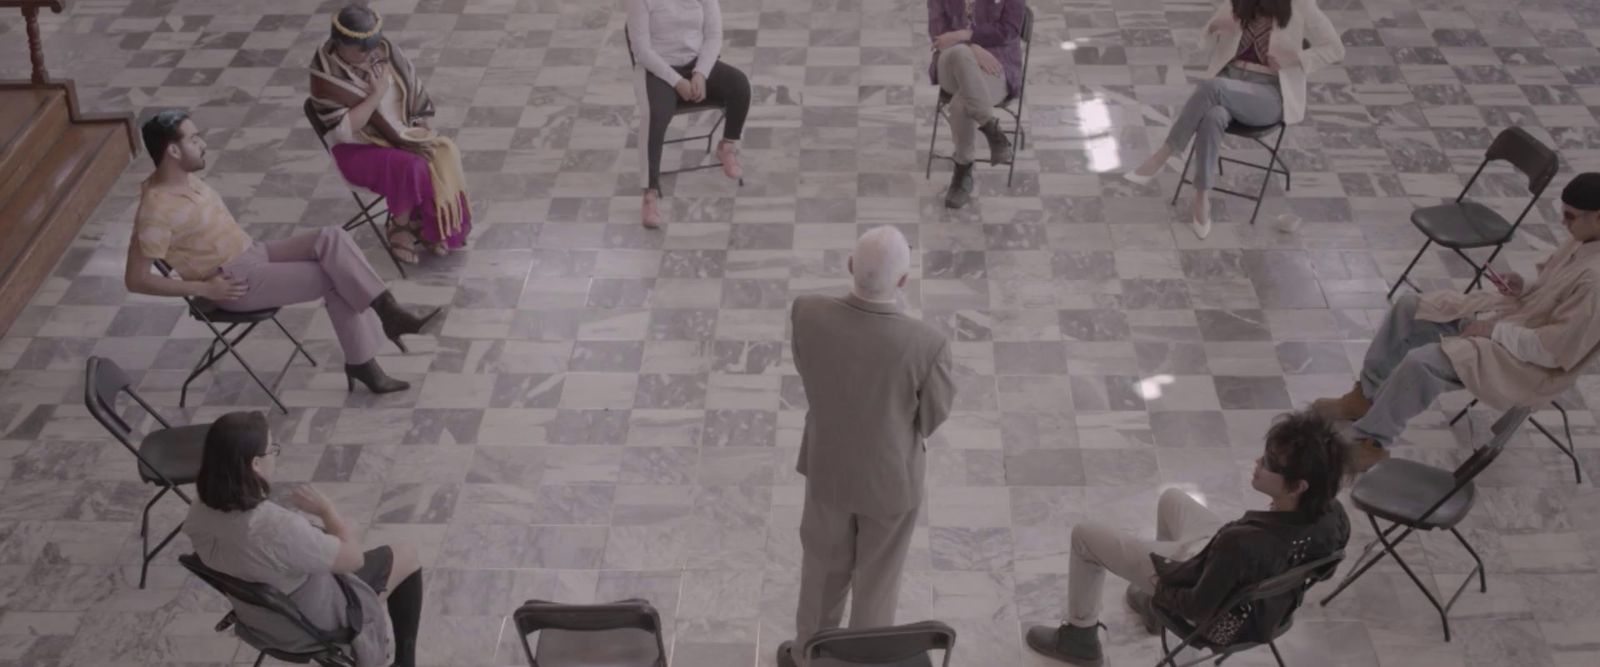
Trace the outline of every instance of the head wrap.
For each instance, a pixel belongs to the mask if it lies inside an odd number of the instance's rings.
[[[1589,212],[1600,211],[1600,173],[1594,172],[1585,172],[1573,178],[1563,190],[1561,196],[1562,202],[1576,209]]]

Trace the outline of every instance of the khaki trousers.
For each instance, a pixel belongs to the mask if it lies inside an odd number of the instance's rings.
[[[1154,594],[1156,572],[1149,555],[1156,554],[1181,562],[1199,552],[1223,523],[1213,512],[1184,492],[1174,488],[1164,492],[1158,503],[1156,541],[1137,538],[1113,526],[1096,522],[1083,523],[1074,527],[1071,540],[1072,553],[1069,572],[1068,595],[1064,616],[1066,622],[1078,627],[1092,627],[1099,622],[1105,575],[1108,571],[1128,581],[1139,590]]]
[[[954,160],[961,164],[971,164],[975,158],[976,128],[992,119],[995,106],[1005,99],[1007,88],[1003,72],[991,75],[981,69],[973,52],[966,44],[946,48],[938,54],[938,81],[942,89],[952,95],[952,101],[946,106],[954,144]]]
[[[796,651],[818,630],[840,627],[847,593],[851,595],[850,629],[893,626],[902,570],[917,517],[917,508],[903,514],[881,517],[852,513],[828,505],[808,496],[804,505],[800,531],[803,556],[799,597],[796,619]]]

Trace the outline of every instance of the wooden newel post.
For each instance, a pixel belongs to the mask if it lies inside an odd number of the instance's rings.
[[[34,85],[42,85],[48,82],[48,75],[45,68],[42,44],[38,23],[38,6],[23,6],[22,11],[25,21],[25,26],[32,69],[31,78]]]

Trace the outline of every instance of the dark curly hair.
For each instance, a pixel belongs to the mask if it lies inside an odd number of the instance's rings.
[[[251,510],[267,499],[271,485],[252,468],[254,458],[267,455],[270,442],[270,430],[265,417],[260,411],[226,413],[214,422],[207,431],[199,470],[196,481],[196,490],[201,501],[213,509],[226,512]]]
[[[1286,26],[1292,15],[1292,0],[1231,0],[1233,14],[1242,26],[1246,26],[1252,23],[1259,17],[1267,17],[1272,19],[1277,26],[1281,28]]]
[[[1348,454],[1346,442],[1332,422],[1309,410],[1284,414],[1270,427],[1265,436],[1266,456],[1271,457],[1273,467],[1290,484],[1303,480],[1307,486],[1299,501],[1298,512],[1309,518],[1318,518],[1333,505],[1345,479]]]

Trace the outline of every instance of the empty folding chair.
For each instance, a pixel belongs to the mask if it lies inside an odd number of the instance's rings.
[[[806,641],[800,652],[803,657],[801,664],[811,667],[932,667],[931,651],[941,651],[943,655],[942,666],[949,667],[956,636],[955,630],[944,623],[932,620],[884,628],[850,629],[837,628],[818,632]]]
[[[1528,408],[1517,408],[1507,412],[1491,425],[1491,442],[1475,449],[1466,460],[1452,471],[1405,459],[1388,459],[1380,462],[1361,476],[1351,490],[1350,500],[1368,516],[1377,538],[1364,549],[1355,567],[1333,591],[1320,602],[1324,606],[1385,556],[1391,556],[1439,613],[1446,641],[1451,640],[1448,612],[1476,575],[1481,592],[1486,592],[1486,577],[1482,560],[1456,527],[1468,514],[1475,502],[1474,479],[1496,459],[1530,412]],[[1419,531],[1448,530],[1475,561],[1475,566],[1447,602],[1441,603],[1397,552],[1398,545],[1414,532]],[[1379,518],[1391,523],[1387,528],[1379,526]]]
[[[1428,239],[1388,292],[1391,299],[1402,283],[1421,291],[1407,276],[1431,246],[1436,243],[1452,251],[1474,269],[1474,276],[1466,291],[1478,288],[1485,271],[1522,223],[1555,175],[1559,166],[1559,159],[1556,153],[1521,128],[1508,128],[1497,135],[1479,166],[1455,200],[1444,204],[1416,209],[1411,216],[1411,222]],[[1506,160],[1527,179],[1527,190],[1532,196],[1514,222],[1509,222],[1496,211],[1480,203],[1465,199],[1489,162]],[[1463,251],[1490,247],[1494,249],[1481,266]]]
[[[196,483],[208,424],[173,426],[132,388],[130,378],[110,359],[91,357],[87,361],[85,383],[85,404],[91,416],[134,456],[138,463],[138,474],[143,482],[161,487],[142,510],[140,531],[142,560],[139,587],[144,588],[149,563],[182,529],[181,523],[152,549],[149,545],[149,518],[151,507],[170,491],[187,504],[192,502],[179,486]],[[119,394],[127,394],[162,427],[139,436],[120,414],[116,405]]]
[[[1007,186],[1011,185],[1018,154],[1023,150],[1026,136],[1021,119],[1023,111],[1031,48],[1034,15],[1031,7],[1026,7],[1020,33],[1023,44],[1023,57],[1019,90],[1015,97],[1007,97],[994,107],[1008,115],[1013,119],[1012,142],[1014,148],[1010,161],[1005,163],[1008,167]],[[954,97],[941,88],[935,110],[934,124],[925,172],[925,178],[931,178],[931,169],[934,159],[953,160],[953,156],[934,152],[940,125],[946,114],[946,108]]]
[[[180,407],[186,406],[187,389],[195,379],[222,359],[225,353],[233,357],[280,411],[287,415],[287,409],[274,392],[297,355],[301,355],[313,366],[317,365],[300,343],[277,319],[278,307],[244,312],[227,311],[204,298],[183,296],[191,317],[205,325],[213,335],[212,341],[180,387]],[[294,350],[269,386],[244,359],[237,351],[237,347],[260,323],[271,321],[293,344]],[[156,268],[165,276],[171,276],[172,268],[163,260],[155,260]],[[237,335],[229,338],[238,329]],[[219,329],[219,324],[226,327]]]
[[[1317,583],[1331,578],[1345,555],[1342,550],[1290,569],[1279,575],[1244,587],[1229,597],[1210,618],[1196,624],[1152,604],[1152,608],[1161,622],[1161,638],[1164,655],[1157,666],[1180,667],[1176,661],[1178,654],[1186,648],[1206,650],[1211,654],[1185,663],[1181,667],[1212,661],[1219,664],[1231,655],[1261,646],[1260,642],[1215,643],[1209,639],[1214,629],[1240,607],[1284,596],[1293,596],[1293,605],[1265,644],[1271,651],[1278,665],[1284,667],[1284,662],[1275,642],[1291,629],[1294,609],[1299,607],[1307,590]],[[1168,632],[1182,639],[1176,648],[1169,648],[1167,639]]]
[[[389,242],[385,227],[393,220],[393,215],[387,208],[384,196],[346,182],[347,188],[358,206],[358,212],[341,225],[344,230],[351,231],[364,225],[368,226],[391,259],[402,280],[406,277],[405,269]],[[326,135],[331,129],[326,126],[318,115],[312,100],[308,97],[303,106],[304,114],[325,150],[331,155],[332,147],[328,145]],[[377,216],[383,216],[384,226],[379,225]],[[363,198],[362,193],[366,194],[368,198]]]
[[[219,632],[232,628],[241,641],[259,651],[254,664],[259,667],[266,657],[296,664],[316,663],[325,667],[356,667],[356,656],[351,644],[357,633],[354,629],[326,632],[309,620],[288,596],[270,585],[245,581],[208,568],[194,553],[179,556],[179,562],[188,570],[227,598],[234,608],[214,628]],[[363,613],[352,591],[345,591],[347,616],[352,627],[360,627]],[[343,586],[343,580],[335,579]]]
[[[530,667],[668,667],[659,613],[643,599],[629,599],[615,602],[598,604],[566,604],[530,599],[513,612],[513,619]],[[538,635],[531,642],[530,635]]]

